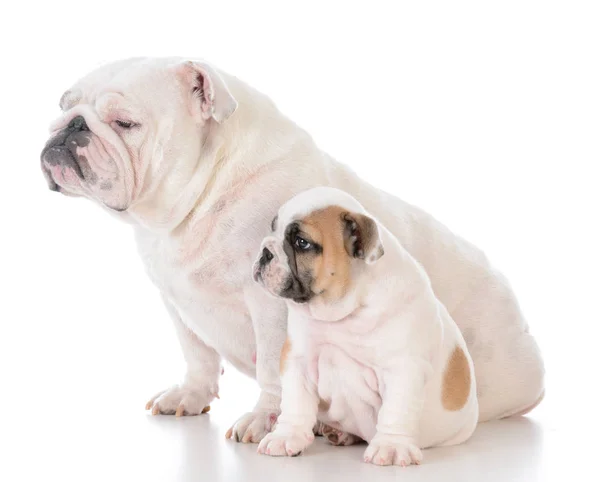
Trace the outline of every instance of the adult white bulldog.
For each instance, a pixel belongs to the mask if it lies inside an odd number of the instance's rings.
[[[259,442],[272,427],[280,410],[279,354],[286,335],[286,304],[273,298],[252,280],[251,271],[254,256],[280,205],[299,192],[315,186],[332,186],[347,191],[384,224],[426,271],[436,295],[460,327],[474,362],[481,421],[529,410],[543,397],[543,361],[506,279],[490,265],[484,254],[421,210],[369,185],[318,148],[308,134],[280,113],[269,99],[239,80],[204,63],[172,58],[136,58],[109,64],[85,76],[61,97],[62,116],[52,124],[52,135],[41,155],[41,166],[51,189],[69,195],[90,197],[133,226],[139,250],[151,279],[158,286],[175,326],[188,368],[183,381],[153,397],[147,406],[156,414],[200,414],[217,395],[222,357],[259,382],[261,394],[252,412],[243,415],[228,432],[242,442]]]
[[[473,364],[460,331],[441,302],[436,297],[425,271],[389,231],[375,219],[350,195],[335,188],[318,187],[300,193],[281,207],[272,234],[263,241],[253,268],[254,279],[273,295],[286,301],[288,308],[288,333],[280,361],[282,388],[281,413],[275,430],[264,437],[258,448],[258,452],[274,456],[294,456],[303,451],[314,440],[313,429],[318,419],[329,427],[337,444],[343,436],[347,444],[359,439],[369,442],[363,460],[379,465],[408,465],[422,462],[421,448],[462,443],[472,435],[478,420],[478,409]]]

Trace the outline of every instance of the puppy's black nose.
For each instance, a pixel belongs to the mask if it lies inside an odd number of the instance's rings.
[[[89,131],[89,129],[87,125],[83,116],[77,116],[71,120],[68,126],[69,129],[73,131]]]
[[[272,253],[265,247],[262,252],[262,255],[260,259],[259,263],[261,267],[267,265],[273,258],[274,257]]]

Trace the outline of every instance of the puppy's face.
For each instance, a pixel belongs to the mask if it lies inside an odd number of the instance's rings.
[[[299,212],[294,206],[301,207],[310,197],[311,190],[286,203],[272,223],[273,234],[264,239],[253,268],[254,279],[261,284],[273,295],[291,300],[297,303],[305,303],[317,298],[327,302],[336,302],[343,298],[360,273],[363,266],[374,262],[384,253],[379,238],[377,225],[374,220],[366,215],[348,209],[347,203],[329,204],[336,201],[327,199],[320,203],[318,197],[309,201],[319,206],[307,212]],[[316,193],[323,193],[322,188]]]
[[[149,205],[160,207],[161,197],[167,197],[169,190],[180,191],[186,176],[190,179],[197,166],[203,144],[212,122],[222,123],[234,111],[237,105],[219,74],[206,64],[181,61],[177,59],[131,59],[107,65],[83,78],[63,95],[60,102],[62,115],[51,127],[52,133],[41,154],[41,167],[50,188],[67,195],[91,198],[113,209],[121,211],[128,209],[136,202],[148,201]]]

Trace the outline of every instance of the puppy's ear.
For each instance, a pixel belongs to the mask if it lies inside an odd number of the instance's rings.
[[[346,251],[350,256],[361,259],[364,259],[367,264],[373,264],[385,253],[380,239],[379,230],[376,222],[371,218],[365,215],[357,213],[346,213],[343,215],[344,227],[344,243]]]
[[[204,120],[214,118],[218,123],[222,123],[230,117],[237,108],[238,103],[229,90],[224,80],[214,68],[208,64],[202,62],[186,61],[179,66],[177,71],[188,89],[191,96],[191,104],[192,112],[200,117]]]

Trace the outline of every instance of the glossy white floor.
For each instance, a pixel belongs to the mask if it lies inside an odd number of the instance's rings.
[[[12,411],[2,414],[2,437],[5,441],[0,466],[0,480],[123,481],[272,481],[342,480],[346,481],[385,480],[515,481],[576,480],[593,480],[596,472],[595,446],[589,445],[594,422],[581,423],[588,417],[574,408],[573,416],[555,413],[557,394],[551,390],[547,399],[531,416],[481,424],[470,441],[462,446],[426,450],[424,465],[405,468],[372,466],[361,462],[364,446],[330,447],[320,437],[302,456],[294,458],[273,458],[256,454],[256,446],[238,444],[224,439],[224,433],[234,418],[252,405],[256,390],[253,382],[228,370],[223,381],[221,400],[214,403],[210,414],[194,417],[152,416],[143,410],[145,399],[141,389],[146,380],[111,372],[119,367],[128,372],[133,362],[129,359],[115,360],[120,351],[107,348],[108,362],[95,361],[82,355],[72,370],[50,373],[44,388],[24,384],[21,390],[12,394]],[[78,382],[81,371],[87,371],[90,377]],[[102,365],[110,369],[102,375]],[[41,359],[52,355],[50,349]]]

